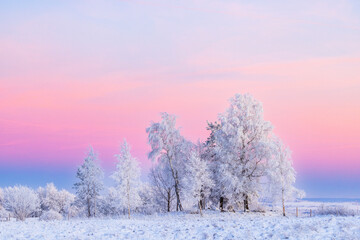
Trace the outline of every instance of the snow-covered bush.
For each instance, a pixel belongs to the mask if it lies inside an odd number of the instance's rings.
[[[252,212],[256,212],[263,213],[267,212],[267,208],[266,207],[262,205],[257,202],[257,203],[251,206],[252,210]]]
[[[37,194],[31,189],[27,187],[23,186],[15,186],[13,187],[8,187],[4,189],[4,208],[10,212],[19,220],[24,220],[40,208],[40,202]]]
[[[324,204],[320,206],[315,212],[316,215],[325,215],[344,216],[354,216],[356,215],[356,211],[352,209],[350,209],[344,206],[324,206]]]
[[[63,218],[63,216],[59,213],[53,210],[51,210],[44,212],[39,218],[39,220],[45,221],[62,220]]]

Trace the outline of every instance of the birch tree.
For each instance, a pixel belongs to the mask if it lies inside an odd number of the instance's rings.
[[[285,202],[297,198],[301,198],[305,196],[305,192],[302,191],[295,188],[294,185],[296,178],[296,173],[292,165],[291,152],[289,148],[283,144],[279,138],[275,137],[273,139],[273,157],[268,160],[267,165],[267,175],[269,184],[268,189],[271,195],[274,204],[281,202],[283,214],[283,216],[286,216],[285,206]]]
[[[152,160],[157,164],[164,164],[168,165],[172,177],[174,182],[174,186],[176,198],[176,211],[182,211],[183,209],[180,196],[181,189],[180,180],[182,174],[184,163],[186,153],[189,145],[187,141],[181,136],[179,131],[176,127],[176,117],[167,113],[161,113],[162,120],[158,123],[151,123],[150,127],[145,130],[148,134],[148,141],[151,147],[151,151],[147,157]]]

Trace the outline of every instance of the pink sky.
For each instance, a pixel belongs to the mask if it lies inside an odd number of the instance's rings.
[[[178,123],[184,136],[194,141],[207,138],[206,121],[212,121],[228,107],[228,99],[236,93],[250,93],[263,103],[266,119],[273,123],[276,132],[292,149],[295,166],[300,176],[307,176],[317,172],[327,176],[334,174],[360,176],[360,30],[359,5],[354,1],[304,1],[300,3],[240,3],[236,1],[191,1],[177,2],[155,1],[90,1],[86,6],[70,1],[54,1],[53,5],[36,2],[32,5],[16,3],[4,4],[0,11],[3,20],[0,24],[0,105],[0,159],[2,167],[38,166],[44,168],[58,167],[74,169],[82,160],[89,143],[99,152],[103,165],[109,172],[112,168],[115,154],[123,137],[131,143],[134,154],[146,170],[151,163],[146,156],[148,149],[145,129],[152,121],[158,121],[160,112],[166,111],[178,116]]]

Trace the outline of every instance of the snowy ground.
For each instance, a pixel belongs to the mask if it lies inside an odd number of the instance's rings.
[[[265,214],[261,213],[221,213],[209,211],[202,217],[195,214],[178,214],[174,213],[154,216],[135,216],[131,219],[93,219],[85,220],[75,219],[59,221],[47,222],[40,221],[36,219],[28,219],[24,222],[19,222],[13,221],[0,223],[0,239],[80,239],[313,239],[360,239],[360,215],[348,217],[320,216],[310,217],[306,215],[306,211],[301,211],[302,215],[297,218],[295,216],[283,217],[276,213],[269,212]],[[306,204],[302,203],[303,210],[318,205],[318,203],[310,203]],[[291,206],[291,208],[296,208],[296,203]]]

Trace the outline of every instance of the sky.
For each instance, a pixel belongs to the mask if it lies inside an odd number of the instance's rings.
[[[205,140],[208,135],[205,122],[215,120],[229,105],[228,100],[236,93],[250,93],[263,104],[265,119],[272,122],[275,132],[291,149],[297,176],[296,186],[305,190],[308,197],[360,197],[360,2],[339,0],[270,1],[208,0],[170,0],[36,1],[0,1],[0,187],[18,184],[24,184],[32,187],[43,186],[48,182],[54,182],[56,186],[70,190],[75,180],[76,169],[81,163],[90,144],[97,152],[107,175],[116,168],[114,154],[118,153],[120,144],[125,137],[132,147],[132,154],[140,161],[144,177],[152,163],[147,157],[149,150],[145,129],[152,123],[160,120],[160,111],[178,115],[177,123],[183,136],[192,141]]]

